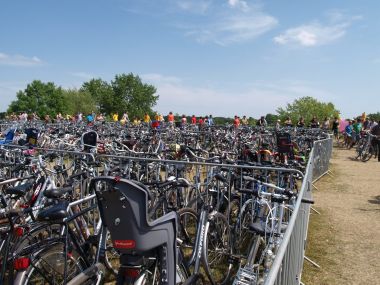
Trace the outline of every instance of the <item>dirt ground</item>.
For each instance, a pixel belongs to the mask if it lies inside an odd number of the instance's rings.
[[[302,282],[306,285],[317,284],[380,284],[380,162],[373,158],[365,163],[354,160],[354,150],[339,149],[335,147],[331,164],[332,176],[326,176],[316,183],[318,190],[314,189],[313,196],[315,200],[314,208],[322,214],[312,213],[309,229],[309,236],[307,256],[322,266],[319,270],[306,261],[302,278]]]

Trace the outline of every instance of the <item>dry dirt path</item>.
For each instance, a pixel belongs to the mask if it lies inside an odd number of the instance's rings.
[[[313,195],[316,203],[315,208],[320,211],[322,215],[312,214],[311,219],[309,249],[306,255],[313,259],[322,266],[322,270],[313,268],[309,264],[305,265],[305,273],[302,279],[305,285],[316,284],[380,284],[380,163],[373,159],[365,163],[353,160],[354,150],[334,149],[333,157],[331,161],[331,167],[334,177],[326,176],[316,183],[318,190],[314,189]]]

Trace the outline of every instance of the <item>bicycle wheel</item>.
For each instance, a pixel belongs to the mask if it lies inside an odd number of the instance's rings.
[[[204,241],[203,251],[205,262],[206,269],[209,276],[212,280],[214,284],[227,284],[229,280],[232,267],[232,265],[229,261],[232,252],[231,247],[231,237],[230,228],[226,218],[223,214],[217,212],[210,215],[208,227],[206,227],[206,237]]]
[[[356,155],[355,159],[362,159],[364,145],[362,144],[358,144],[356,148]]]
[[[183,208],[178,211],[178,232],[177,236],[182,242],[180,248],[182,251],[184,260],[188,261],[190,258],[193,251],[194,246],[197,233],[198,219],[197,213],[193,209],[189,208]]]
[[[252,238],[252,234],[249,230],[249,225],[252,224],[255,218],[255,204],[256,203],[252,204],[252,200],[248,200],[243,206],[241,210],[238,218],[236,223],[234,227],[233,243],[236,253],[244,256],[248,256],[249,247]]]
[[[371,158],[375,152],[374,147],[371,145],[367,147],[366,146],[362,153],[361,161],[365,162],[371,159]]]
[[[109,231],[107,231],[106,251],[105,254],[105,261],[104,263],[107,269],[113,276],[108,276],[108,279],[112,279],[112,277],[117,276],[119,267],[120,267],[120,256],[119,254],[113,246],[111,238]]]
[[[31,265],[24,271],[18,272],[14,284],[22,285],[25,284],[64,284],[65,260],[65,255],[64,251],[65,243],[58,243],[43,249],[30,258]],[[70,280],[81,272],[84,268],[80,259],[76,253],[71,252],[67,257],[66,269],[68,282]]]

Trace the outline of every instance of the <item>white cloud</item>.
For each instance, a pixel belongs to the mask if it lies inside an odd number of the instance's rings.
[[[246,1],[242,0],[228,0],[228,4],[232,7],[237,8],[239,8],[245,11],[249,10],[249,7]]]
[[[0,53],[0,65],[17,66],[26,66],[26,67],[30,66],[34,66],[42,64],[42,62],[39,58],[35,56],[31,57],[27,57],[22,55],[11,55],[3,53]]]
[[[318,46],[328,44],[337,40],[342,37],[346,34],[346,30],[349,25],[346,23],[330,26],[324,26],[318,23],[313,23],[311,24],[289,29],[282,34],[274,38],[275,42],[282,45],[300,45],[306,47]]]
[[[309,24],[305,24],[297,27],[291,28],[287,30],[273,39],[275,43],[282,45],[297,46],[308,47],[312,47],[324,45],[332,43],[343,37],[347,32],[347,30],[351,25],[353,21],[361,19],[361,16],[348,17],[341,13],[337,11],[331,11],[326,14],[328,19],[328,24],[322,24],[318,21],[313,22]]]
[[[185,30],[185,35],[194,39],[200,43],[205,43],[210,42],[225,46],[231,44],[250,41],[274,28],[278,24],[278,20],[272,16],[264,13],[260,7],[256,6],[250,6],[247,1],[241,0],[226,0],[224,1],[214,1],[211,6],[211,1],[207,2],[208,4],[207,9],[204,9],[202,15],[198,15],[198,20],[187,23],[177,24],[177,27]],[[192,1],[181,1],[183,10],[185,7],[190,13],[192,5],[199,5],[205,1],[194,0]]]
[[[188,31],[185,35],[195,38],[199,43],[212,42],[223,46],[235,43],[246,42],[254,39],[267,32],[276,26],[279,21],[271,16],[258,12],[254,13],[227,16],[214,23],[207,24],[203,26],[196,27]]]

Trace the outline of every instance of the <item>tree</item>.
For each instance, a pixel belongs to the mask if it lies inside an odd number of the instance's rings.
[[[89,92],[88,91],[73,89],[63,90],[63,94],[66,105],[65,113],[70,114],[76,114],[80,112],[84,114],[88,114],[96,110],[96,102]]]
[[[310,122],[313,116],[316,116],[319,121],[321,121],[325,118],[332,118],[338,116],[340,112],[335,108],[334,104],[328,103],[320,102],[314,98],[310,97],[303,97],[298,99],[297,99],[292,103],[287,104],[286,108],[281,108],[281,107],[276,110],[279,116],[282,121],[286,119],[286,117],[290,117],[293,123],[296,123],[300,117],[304,117],[306,124]]]
[[[113,98],[113,102],[114,112],[121,114],[126,111],[129,115],[130,118],[137,117],[142,118],[146,112],[151,113],[153,112],[152,107],[156,105],[159,96],[155,94],[157,89],[152,85],[146,84],[142,82],[139,76],[130,73],[126,74],[116,75],[114,80],[111,83],[112,88],[114,93]]]
[[[96,106],[96,108],[99,112],[109,114],[114,112],[114,105],[113,101],[114,93],[111,85],[105,81],[101,79],[93,79],[88,82],[83,83],[82,87],[80,89],[81,92],[85,92],[90,94],[94,101]]]
[[[50,82],[44,83],[38,80],[34,80],[32,83],[28,84],[25,90],[17,92],[17,99],[10,104],[7,111],[10,112],[35,112],[41,117],[48,115],[53,116],[59,112],[64,112],[65,108],[65,101],[63,95],[63,91],[61,87],[56,87],[54,83]]]
[[[127,112],[130,118],[137,117],[142,118],[145,113],[153,114],[152,107],[156,105],[159,96],[154,94],[156,93],[156,87],[142,82],[139,76],[138,76],[131,73],[127,74],[116,75],[114,80],[110,84],[100,79],[93,79],[83,84],[80,91],[85,91],[91,94],[92,97],[95,101],[99,111],[106,114],[117,113],[121,114]]]
[[[266,120],[268,125],[275,125],[277,120],[279,119],[279,116],[277,115],[268,113],[265,117]]]
[[[375,113],[369,114],[366,116],[377,122],[379,122],[380,120],[380,112]]]

